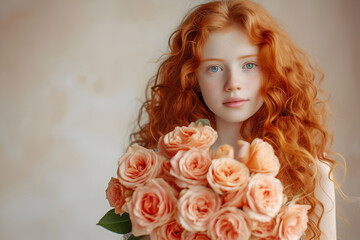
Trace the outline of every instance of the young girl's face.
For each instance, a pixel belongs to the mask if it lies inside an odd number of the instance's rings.
[[[256,113],[263,103],[262,95],[260,95],[261,81],[261,75],[260,68],[258,64],[258,57],[259,47],[250,44],[248,37],[245,32],[235,27],[231,27],[224,30],[212,32],[203,47],[201,63],[196,73],[202,95],[207,106],[214,113],[216,122],[220,121],[231,122],[242,122],[249,118]]]

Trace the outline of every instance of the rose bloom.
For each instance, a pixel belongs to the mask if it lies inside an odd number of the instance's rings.
[[[255,174],[250,180],[248,187],[247,194],[246,192],[247,204],[242,209],[248,214],[250,218],[262,222],[267,222],[276,216],[280,209],[283,202],[284,197],[283,192],[283,188],[282,184],[280,180],[271,175],[259,174]]]
[[[212,217],[214,213],[220,209],[220,198],[212,189],[202,186],[191,186],[190,188],[181,192],[177,205],[177,214],[178,220],[186,230],[191,231],[206,231],[206,227],[208,223]]]
[[[308,217],[307,213],[310,208],[312,208],[308,205],[290,204],[282,208],[278,216],[279,226],[279,238],[282,240],[298,240],[303,234],[307,228]]]
[[[214,191],[219,194],[222,194],[226,192],[244,189],[248,183],[249,177],[249,171],[247,167],[242,163],[234,159],[230,158],[221,158],[213,160],[211,165],[207,174],[207,179],[209,184]]]
[[[157,228],[151,233],[150,238],[153,240],[181,240],[182,234],[182,233],[184,230],[182,226],[174,219],[169,222]]]
[[[221,196],[222,204],[223,207],[233,206],[234,207],[240,208],[244,206],[246,204],[247,200],[246,196],[247,188],[243,188],[245,189],[235,190],[236,191],[227,192]]]
[[[251,231],[252,229],[252,235],[254,238],[255,239],[276,239],[277,235],[277,233],[278,225],[275,217],[268,222],[261,222],[254,220],[252,222],[252,226]]]
[[[179,192],[184,188],[179,187],[176,182],[176,178],[170,174],[171,165],[170,160],[164,160],[162,166],[162,174],[159,175],[158,178],[162,178],[163,179],[172,187],[178,192]]]
[[[109,202],[110,206],[115,208],[115,213],[118,214],[122,215],[124,213],[123,206],[125,203],[126,198],[131,196],[132,191],[127,189],[123,186],[120,184],[119,180],[115,178],[111,178],[110,182],[108,183],[108,187],[106,190],[106,197]]]
[[[211,164],[211,155],[209,151],[200,149],[193,148],[187,151],[179,151],[171,160],[171,165],[170,174],[176,178],[176,182],[178,186],[184,188],[190,185],[207,185],[207,180],[206,176],[209,168]]]
[[[165,159],[162,164],[162,169],[164,174],[167,175],[171,176],[170,171],[171,168],[171,164],[170,160],[166,159]]]
[[[182,234],[182,238],[180,239],[185,240],[210,240],[210,239],[207,235],[206,233],[202,232],[190,232],[185,230]]]
[[[134,189],[135,188],[142,185],[149,180],[157,177],[161,173],[162,169],[162,165],[164,158],[158,155],[158,154],[151,150],[138,145],[133,145],[128,148],[126,153],[119,159],[118,178],[121,184],[128,188]]]
[[[237,159],[244,163],[245,165],[248,162],[249,158],[250,144],[247,142],[242,140],[238,140],[237,143],[239,147],[239,149],[237,155]]]
[[[246,161],[246,166],[249,168],[250,172],[258,173],[262,173],[266,174],[267,173],[276,176],[280,168],[280,164],[278,159],[275,154],[272,146],[268,143],[262,140],[262,139],[257,138],[253,140],[253,141],[250,145],[250,149],[249,158],[247,162]]]
[[[176,178],[170,175],[164,174],[162,174],[157,177],[160,178],[161,178],[165,180],[165,182],[166,182],[175,190],[179,193],[180,192],[182,192],[180,191],[184,189],[179,186],[178,186],[176,182],[177,180]]]
[[[212,219],[208,225],[208,235],[213,239],[222,240],[229,239],[233,240],[234,239],[249,239],[251,232],[250,227],[251,229],[251,221],[245,213],[241,210],[237,208],[233,207],[226,207],[221,209],[213,215]]]
[[[178,151],[183,150],[188,150],[192,148],[197,148],[207,150],[213,145],[217,138],[217,132],[209,126],[205,125],[201,123],[196,124],[192,122],[189,126],[177,127],[174,130],[163,136],[159,140],[158,147],[160,154],[170,158],[174,157]]]
[[[222,157],[229,158],[234,158],[234,150],[232,146],[227,144],[225,144],[218,147],[218,148],[214,154],[213,159],[222,158]]]
[[[252,236],[248,239],[251,240],[281,240],[277,237],[279,236],[269,236],[264,238],[260,238],[253,235],[250,235]]]
[[[177,193],[173,188],[162,179],[156,178],[157,179],[152,179],[144,185],[136,188],[132,196],[131,200],[127,201],[127,204],[132,225],[132,232],[134,236],[138,236],[147,235],[151,233],[154,229],[168,222],[172,219],[176,209],[176,197]]]

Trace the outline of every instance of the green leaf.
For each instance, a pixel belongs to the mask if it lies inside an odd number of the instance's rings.
[[[137,237],[133,235],[132,235],[127,239],[130,240],[138,240],[144,237],[145,236],[141,236]]]
[[[131,221],[128,213],[124,213],[120,216],[119,214],[116,214],[114,209],[113,209],[109,211],[100,219],[100,220],[97,224],[113,232],[123,234],[131,232],[132,228]]]
[[[211,126],[210,121],[207,119],[199,119],[194,123],[199,124],[197,123],[202,123],[204,125]]]

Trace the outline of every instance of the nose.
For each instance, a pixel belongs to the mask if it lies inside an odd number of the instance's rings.
[[[241,88],[240,78],[240,74],[239,74],[235,71],[229,71],[228,74],[225,85],[224,86],[224,90],[227,92],[235,91],[236,90],[240,90]]]

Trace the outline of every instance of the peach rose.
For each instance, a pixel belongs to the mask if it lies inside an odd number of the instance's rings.
[[[245,189],[235,190],[236,191],[227,192],[224,194],[223,194],[221,198],[222,202],[222,206],[225,207],[231,206],[239,208],[243,207],[246,203],[247,199],[246,196],[247,188],[243,188]]]
[[[176,208],[176,191],[170,186],[164,180],[159,178],[149,180],[145,185],[136,188],[132,196],[131,200],[127,201],[127,204],[132,225],[132,232],[134,236],[138,236],[147,235],[151,233],[154,229],[168,222],[173,218]]]
[[[241,210],[237,208],[233,207],[226,207],[221,209],[214,215],[213,215],[212,219],[208,225],[208,235],[213,239],[221,240],[224,239],[249,239],[251,232],[250,228],[251,226],[251,221],[245,213]]]
[[[216,152],[214,154],[213,159],[224,158],[222,157],[229,158],[234,158],[234,151],[233,147],[227,144],[224,144],[217,148]]]
[[[248,189],[246,194],[247,200],[247,205],[243,206],[243,210],[248,214],[250,218],[262,222],[268,222],[277,215],[280,209],[283,202],[284,197],[283,192],[283,188],[282,184],[278,179],[271,175],[259,174],[255,174],[250,180],[248,185]]]
[[[158,178],[162,178],[163,179],[172,187],[178,192],[179,192],[183,189],[181,187],[176,184],[176,178],[170,174],[171,165],[170,160],[164,160],[162,166],[163,171],[162,174],[160,174]]]
[[[171,176],[170,171],[171,167],[171,163],[170,160],[167,159],[163,161],[162,168],[164,174],[170,176]]]
[[[254,238],[255,239],[276,239],[277,233],[277,226],[276,218],[274,218],[269,221],[270,222],[261,222],[253,220],[252,222],[252,226],[251,231],[252,229],[252,235]]]
[[[275,176],[276,176],[280,168],[280,164],[278,159],[275,154],[273,148],[270,144],[266,142],[261,139],[255,138],[257,139],[254,139],[250,146],[250,152],[248,161],[246,162],[246,166],[249,168],[250,172],[257,173],[271,174]]]
[[[301,205],[292,203],[282,208],[278,216],[279,222],[279,238],[282,240],[298,240],[303,234],[307,228],[308,217],[307,213],[311,206],[307,205]]]
[[[185,240],[210,240],[210,238],[205,234],[207,233],[201,232],[190,232],[185,230],[182,234],[182,238],[180,239]]]
[[[250,235],[252,236],[248,239],[251,240],[281,240],[277,237],[279,236],[269,236],[265,238],[260,238],[253,235]]]
[[[202,186],[192,186],[188,189],[184,190],[180,193],[180,197],[178,201],[177,208],[178,209],[177,214],[178,220],[186,230],[191,231],[205,231],[206,227],[212,216],[215,212],[219,210],[220,206],[220,197],[214,192],[209,188]]]
[[[160,174],[158,178],[162,178],[163,179],[175,190],[179,193],[180,192],[182,192],[180,191],[184,189],[180,187],[179,187],[176,182],[177,179],[174,177],[170,175],[164,174]]]
[[[155,178],[161,173],[162,169],[162,165],[164,158],[158,155],[158,154],[151,150],[138,145],[133,145],[128,148],[126,153],[119,159],[118,178],[121,184],[128,188],[133,189],[144,184],[151,179]]]
[[[174,219],[169,222],[157,228],[151,233],[150,238],[153,240],[155,239],[160,240],[181,240],[182,236],[182,232],[184,231],[183,227]]]
[[[126,188],[120,184],[119,180],[115,178],[111,178],[110,182],[108,183],[108,187],[106,190],[106,197],[109,202],[110,206],[115,208],[115,213],[118,214],[122,215],[124,213],[123,206],[125,203],[126,198],[131,196],[132,191]]]
[[[249,158],[250,144],[247,142],[242,140],[238,140],[237,143],[239,147],[239,149],[237,155],[237,159],[244,163],[245,164],[247,163]]]
[[[211,165],[207,174],[207,179],[209,184],[214,191],[219,194],[222,194],[226,192],[244,189],[248,183],[249,177],[249,171],[247,167],[242,163],[234,159],[230,158],[221,158],[213,160]]]
[[[217,132],[209,126],[205,125],[201,123],[195,124],[197,123],[192,123],[186,127],[176,127],[174,130],[163,136],[159,140],[158,147],[159,153],[167,157],[171,158],[176,155],[177,152],[181,150],[188,150],[192,148],[197,148],[207,150],[213,145],[217,138]]]
[[[179,151],[171,160],[171,165],[170,174],[176,178],[176,182],[178,186],[184,188],[190,185],[207,185],[207,180],[206,176],[209,168],[211,164],[211,156],[210,152],[205,150],[193,148],[187,151]]]

